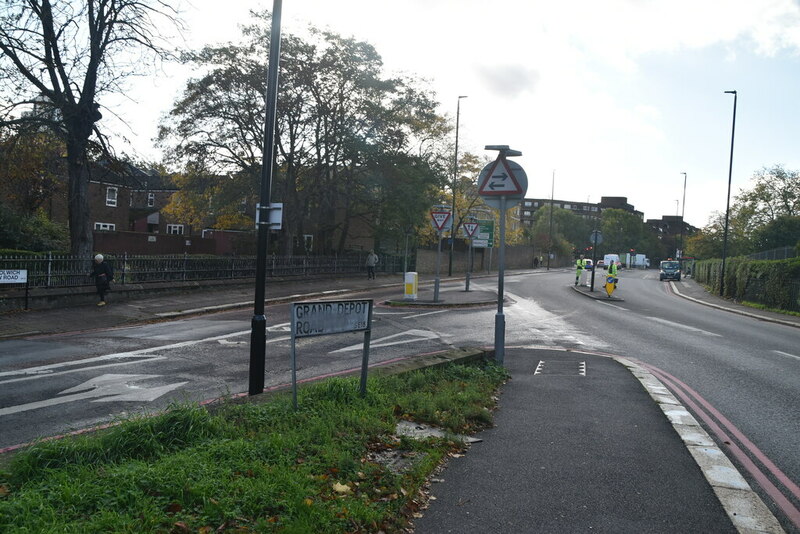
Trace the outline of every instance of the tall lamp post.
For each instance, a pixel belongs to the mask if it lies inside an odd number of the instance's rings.
[[[730,198],[732,175],[732,168],[734,144],[737,101],[738,95],[736,90],[731,91],[725,91],[726,94],[734,94],[733,114],[732,127],[728,185],[727,193],[726,210],[724,230],[723,244],[722,263],[720,279],[720,296],[724,296],[725,282],[725,272],[727,252],[727,248],[729,223]]]
[[[550,209],[549,218],[549,229],[548,246],[547,269],[549,272],[550,268],[550,259],[552,255],[552,244],[553,224],[554,184],[555,171],[554,169],[552,174],[551,189]]]
[[[454,169],[454,175],[452,185],[452,215],[453,219],[450,234],[450,244],[448,266],[448,276],[452,276],[452,271],[454,247],[454,240],[457,227],[455,219],[456,215],[456,190],[458,175],[458,151],[459,131],[460,109],[460,100],[467,97],[466,95],[458,96],[457,105],[457,116],[456,125],[455,146]]]
[[[260,202],[258,208],[258,224],[254,311],[254,315],[251,321],[250,359],[249,366],[249,396],[263,393],[265,377],[266,330],[265,301],[266,258],[268,245],[269,225],[270,194],[274,163],[274,146],[280,51],[282,0],[274,0],[273,5],[266,99],[265,137],[262,158],[262,165],[260,191]]]
[[[681,222],[680,245],[680,253],[678,256],[679,261],[682,258],[684,245],[683,243],[684,239],[685,223],[684,216],[685,218],[685,204],[687,172],[681,172],[684,176],[683,199],[681,205]]]

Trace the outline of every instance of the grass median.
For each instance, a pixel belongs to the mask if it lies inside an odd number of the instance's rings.
[[[212,410],[190,405],[175,406],[163,414],[126,420],[111,428],[88,436],[40,443],[13,456],[0,470],[0,532],[116,532],[120,533],[169,532],[183,533],[242,532],[319,533],[401,531],[424,503],[424,488],[430,475],[448,455],[460,453],[464,446],[458,437],[413,439],[394,432],[401,418],[434,425],[454,434],[468,434],[491,425],[496,390],[507,377],[504,370],[487,361],[468,364],[458,364],[369,379],[367,398],[359,397],[357,378],[331,379],[299,389],[299,409],[293,410],[290,395],[280,395],[265,403],[228,403]]]

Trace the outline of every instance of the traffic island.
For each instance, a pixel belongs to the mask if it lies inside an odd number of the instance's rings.
[[[590,298],[597,300],[612,302],[624,302],[624,299],[619,297],[607,295],[605,291],[601,288],[597,288],[592,292],[588,286],[579,285],[577,286],[570,286],[573,290]]]

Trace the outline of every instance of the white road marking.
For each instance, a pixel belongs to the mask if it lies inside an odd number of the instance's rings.
[[[421,341],[425,341],[433,339],[439,339],[440,335],[431,331],[413,329],[400,333],[373,340],[370,344],[370,348],[375,348]],[[363,343],[358,344],[339,349],[329,352],[331,354],[349,351],[362,350]]]
[[[412,315],[410,315],[402,318],[407,319],[421,317],[435,314],[444,313],[448,311],[449,310],[439,310],[435,311],[418,314]]]
[[[774,352],[781,355],[793,358],[800,360],[800,356],[792,354],[777,350],[773,350],[773,352]]]
[[[11,371],[0,372],[0,377],[18,377],[7,380],[0,380],[0,384],[60,375],[73,372],[82,371],[104,366],[137,363],[142,361],[141,356],[165,350],[196,345],[204,342],[215,341],[249,334],[252,330],[246,330],[197,340],[193,340],[125,352],[111,354],[90,358]],[[103,365],[64,370],[70,367],[81,366],[88,363],[102,363]],[[148,361],[165,358],[162,356],[152,356]],[[134,362],[124,361],[132,358],[136,358]]]
[[[601,304],[615,308],[621,310],[625,311],[629,311],[628,309],[623,307],[606,302],[599,300],[595,302],[597,302],[601,303]]]
[[[684,330],[702,334],[717,337],[721,337],[721,335],[692,327],[671,321],[660,318],[654,317],[646,317],[649,319],[669,326]]]
[[[66,395],[49,399],[0,409],[0,416],[87,399],[96,398],[93,402],[141,401],[152,401],[163,395],[188,383],[189,382],[180,382],[152,388],[137,386],[130,383],[148,379],[157,378],[161,375],[135,375],[105,374],[87,381],[77,386],[62,391],[57,395]]]

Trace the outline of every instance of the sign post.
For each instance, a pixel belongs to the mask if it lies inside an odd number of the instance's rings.
[[[594,292],[595,276],[597,266],[596,264],[597,262],[596,257],[597,245],[602,244],[603,240],[602,233],[600,230],[594,229],[591,235],[590,240],[593,244],[592,253],[592,268],[590,288],[590,292]]]
[[[440,273],[441,261],[441,240],[443,231],[452,228],[452,221],[451,217],[452,213],[447,206],[434,206],[431,212],[432,224],[433,228],[437,231],[437,238],[438,244],[436,264],[436,270],[434,288],[434,302],[439,302]]]
[[[520,151],[510,149],[508,145],[486,145],[485,150],[497,150],[499,154],[496,160],[484,167],[478,179],[479,186],[478,191],[487,205],[500,211],[500,237],[498,271],[498,306],[495,318],[495,360],[502,365],[504,361],[505,329],[505,320],[503,312],[504,287],[505,247],[505,222],[506,210],[518,204],[527,190],[527,175],[520,165],[505,158],[523,155]]]
[[[474,216],[468,216],[468,222],[464,223],[463,227],[469,241],[469,242],[465,288],[466,293],[470,291],[470,281],[473,264],[473,243],[475,234],[479,226]]]

